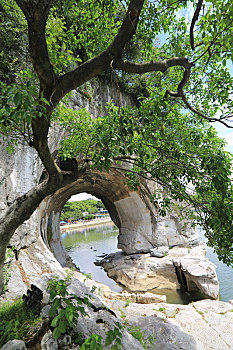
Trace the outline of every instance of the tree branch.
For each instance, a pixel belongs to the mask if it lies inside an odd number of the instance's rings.
[[[131,62],[124,62],[123,60],[119,60],[115,62],[114,61],[113,68],[118,69],[119,69],[126,72],[131,73],[143,74],[148,72],[157,71],[164,72],[169,68],[176,66],[181,66],[185,68],[189,68],[189,63],[187,58],[181,57],[173,57],[175,58],[170,58],[162,61],[139,64]]]
[[[27,1],[23,0],[15,0],[16,2],[23,12],[27,21],[28,25],[29,51],[32,63],[40,81],[42,90],[45,98],[49,101],[56,82],[57,78],[52,65],[49,58],[47,47],[45,32],[46,23],[48,18],[49,11],[52,5],[52,0],[31,0]]]
[[[135,34],[140,14],[145,0],[131,0],[127,10],[127,12],[122,24],[117,34],[107,49],[100,54],[78,66],[75,70],[71,71],[60,77],[60,80],[55,93],[54,93],[52,101],[55,106],[66,94],[102,72],[113,67],[113,62],[120,58],[124,50],[126,43],[129,42],[133,35]]]
[[[233,128],[233,126],[228,125],[225,121],[220,118],[210,118],[208,117],[204,114],[193,107],[191,106],[186,97],[184,93],[182,91],[182,95],[180,96],[185,104],[188,108],[189,109],[196,114],[200,116],[206,120],[210,122],[219,122],[221,123],[228,128]]]
[[[210,118],[206,116],[206,115],[199,111],[195,108],[191,106],[186,97],[183,90],[184,86],[186,85],[189,80],[190,75],[191,71],[191,67],[193,66],[193,63],[188,63],[187,68],[185,69],[183,77],[179,85],[176,92],[169,90],[166,91],[165,98],[169,95],[174,98],[178,98],[180,97],[188,108],[190,110],[196,114],[209,121],[210,122],[219,122],[229,128],[233,128],[233,126],[228,125],[223,119],[219,118]]]
[[[38,117],[34,119],[32,119],[31,126],[32,124],[33,138],[33,146],[36,150],[43,164],[49,175],[56,175],[61,173],[60,169],[53,158],[48,145],[48,132],[50,124],[47,118],[43,116],[42,117]]]
[[[190,75],[191,71],[192,64],[188,62],[186,66],[186,68],[184,72],[183,77],[179,85],[178,84],[177,92],[174,92],[170,90],[167,90],[165,96],[166,98],[169,95],[173,97],[182,97],[184,85],[185,86],[189,80]]]
[[[146,0],[131,0],[125,17],[123,22],[116,36],[110,45],[108,50],[110,51],[113,57],[113,60],[116,60],[121,57],[122,54],[124,50],[125,46],[126,43],[129,42],[132,37],[136,32],[137,26],[139,19],[140,14],[145,1]]]
[[[29,218],[39,205],[44,198],[51,194],[56,192],[57,190],[74,181],[78,178],[78,170],[73,172],[65,173],[55,176],[49,177],[41,183],[36,186],[23,195],[15,199],[9,207],[4,215],[0,217],[0,226],[1,224],[0,236],[1,244],[6,246],[15,231],[23,222]],[[8,235],[5,234],[6,231]]]
[[[195,48],[194,43],[194,36],[193,32],[196,21],[198,20],[199,14],[200,13],[203,2],[203,0],[199,0],[194,14],[192,20],[190,27],[190,44],[193,51],[194,51]]]

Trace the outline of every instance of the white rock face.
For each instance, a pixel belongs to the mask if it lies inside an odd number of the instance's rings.
[[[41,350],[58,350],[58,344],[56,340],[53,337],[51,330],[49,330],[43,337],[41,341]]]
[[[119,309],[123,310],[130,325],[138,326],[145,331],[147,335],[152,335],[155,339],[152,349],[163,350],[229,350],[233,349],[233,308],[232,304],[219,301],[209,300],[198,301],[188,305],[170,304],[151,304],[143,305],[131,303],[126,307],[124,307],[124,302],[118,300],[114,301],[109,300],[108,305],[119,315]]]
[[[196,290],[198,289],[206,296],[213,299],[218,299],[219,291],[219,285],[214,264],[213,264],[207,259],[199,256],[190,258],[188,257],[173,259],[173,262],[176,267],[183,272],[187,283],[188,291]]]
[[[109,277],[114,279],[117,282],[123,285],[132,291],[147,291],[155,288],[160,289],[166,288],[171,289],[179,289],[179,286],[172,260],[170,257],[160,258],[151,257],[150,254],[135,254],[127,256],[119,253],[115,254],[110,254],[110,257],[103,261],[102,265],[107,272]]]
[[[13,340],[9,341],[2,347],[1,346],[1,350],[27,350],[25,343],[21,340]]]
[[[159,303],[166,302],[166,296],[164,295],[158,295],[151,293],[145,292],[147,293],[142,294],[138,293],[130,293],[126,292],[118,293],[110,290],[108,291],[104,291],[104,297],[108,299],[115,300],[122,300],[127,302],[128,301],[141,304],[146,304]]]

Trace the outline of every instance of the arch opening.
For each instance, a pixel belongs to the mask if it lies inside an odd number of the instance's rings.
[[[134,191],[127,186],[124,182],[124,177],[121,172],[112,169],[107,173],[89,170],[77,181],[57,191],[54,195],[47,198],[41,205],[39,209],[40,219],[40,232],[43,239],[48,247],[62,266],[67,266],[67,254],[61,239],[60,222],[60,213],[65,204],[72,196],[82,192],[86,192],[102,200],[112,220],[119,230],[117,247],[125,253],[126,260],[128,261],[137,259],[136,253],[141,261],[147,255],[147,264],[152,264],[156,270],[157,263],[153,261],[161,257],[160,253],[165,252],[162,256],[168,254],[168,266],[164,269],[169,271],[167,275],[161,270],[162,279],[167,286],[168,282],[172,289],[179,289],[179,283],[175,271],[176,256],[169,253],[169,248],[173,247],[180,248],[185,247],[188,255],[190,247],[198,246],[198,233],[190,227],[186,226],[185,230],[182,222],[179,221],[176,213],[172,212],[164,218],[159,216],[156,209],[150,201],[151,194],[155,190],[156,184],[151,181],[150,183],[141,181],[138,190]],[[154,283],[157,284],[157,271],[153,275]],[[140,290],[137,286],[133,286],[133,290]],[[127,257],[130,253],[132,257]],[[170,282],[171,277],[173,282]]]
[[[46,244],[52,251],[57,260],[65,267],[66,261],[66,256],[64,248],[61,241],[60,222],[60,213],[66,202],[74,195],[85,192],[100,199],[107,209],[112,220],[119,230],[118,243],[118,248],[123,250],[127,254],[131,254],[143,252],[148,252],[157,245],[167,245],[167,240],[158,234],[157,225],[157,214],[150,201],[150,191],[146,186],[140,185],[139,191],[132,191],[124,182],[124,177],[120,171],[111,170],[109,173],[101,173],[97,171],[90,171],[85,173],[82,178],[58,191],[53,195],[45,199],[42,203],[39,209],[40,221],[40,232],[43,239]]]

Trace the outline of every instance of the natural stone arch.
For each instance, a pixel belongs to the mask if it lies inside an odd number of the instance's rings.
[[[64,205],[72,195],[83,192],[87,192],[101,199],[108,210],[113,221],[119,229],[118,244],[118,248],[122,249],[126,254],[141,253],[148,252],[155,247],[162,246],[169,246],[169,239],[173,245],[188,245],[194,238],[194,233],[190,230],[184,232],[177,218],[171,214],[164,219],[159,216],[155,208],[150,201],[151,194],[158,185],[154,182],[140,181],[140,185],[137,191],[134,191],[125,184],[122,172],[118,170],[112,169],[109,172],[89,171],[84,174],[79,180],[57,191],[54,195],[47,198],[42,202],[38,210],[40,225],[40,232],[46,245],[50,248],[58,261],[64,266],[66,263],[66,253],[61,240],[60,225],[60,213]]]

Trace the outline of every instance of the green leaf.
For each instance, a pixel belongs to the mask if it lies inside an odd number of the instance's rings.
[[[59,308],[61,305],[61,297],[60,299],[59,297],[55,299],[53,303],[54,307]]]
[[[110,330],[106,333],[107,335],[105,342],[106,346],[108,346],[113,342],[116,337],[116,336],[112,330]]]
[[[65,333],[66,332],[67,326],[66,322],[64,320],[60,320],[59,323],[58,327],[61,333]]]
[[[52,317],[57,313],[57,309],[58,308],[54,307],[54,305],[52,305],[49,311],[49,316]]]
[[[61,335],[61,332],[59,328],[55,328],[53,332],[53,336],[56,341]]]
[[[59,319],[59,316],[57,316],[52,320],[51,325],[52,327],[56,327],[58,323]]]
[[[119,350],[119,348],[115,343],[112,347],[111,345],[111,350]]]
[[[19,107],[22,103],[22,94],[18,92],[14,95],[14,98],[13,99],[16,106],[17,107]]]
[[[116,338],[115,342],[120,346],[121,346],[121,339],[120,338]]]
[[[68,309],[65,309],[65,316],[69,323],[72,324],[73,319],[73,315],[74,316],[72,311]]]

